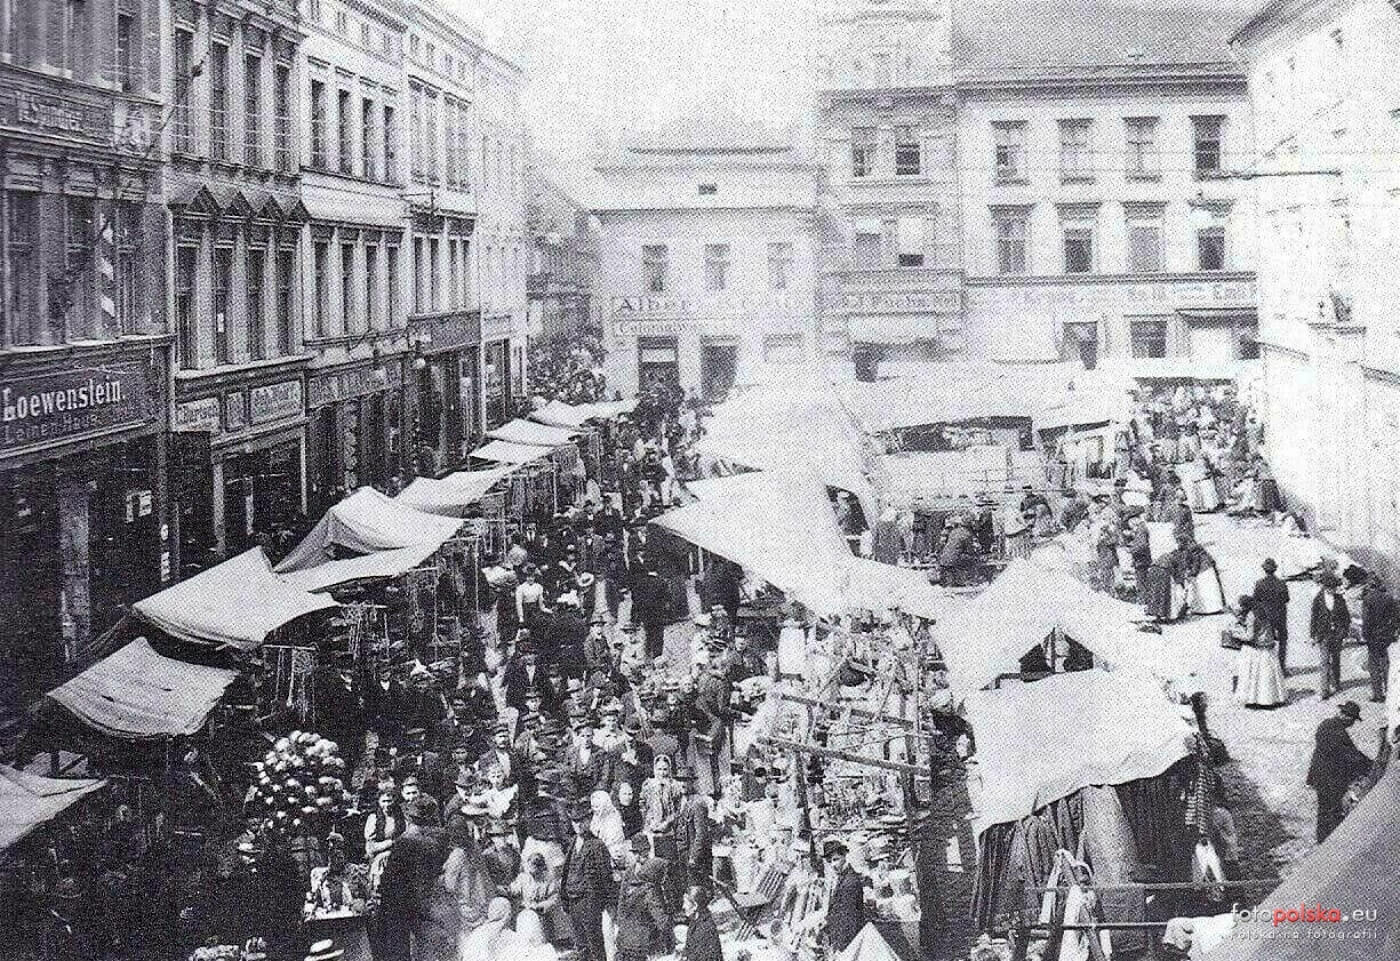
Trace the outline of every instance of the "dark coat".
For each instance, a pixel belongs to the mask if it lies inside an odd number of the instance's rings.
[[[658,576],[644,575],[636,580],[632,588],[632,618],[634,622],[653,625],[664,625],[668,619],[668,593],[666,582]]]
[[[827,937],[834,952],[844,950],[855,938],[866,924],[866,910],[864,896],[864,886],[860,876],[847,865],[838,877],[830,898],[826,924]]]
[[[607,848],[596,836],[586,832],[581,848],[576,851],[576,837],[570,837],[562,841],[565,857],[561,873],[561,892],[567,898],[572,898],[577,891],[582,891],[601,905],[610,904],[614,893],[614,884],[611,858]]]
[[[1336,799],[1343,795],[1352,781],[1366,774],[1370,767],[1370,760],[1357,748],[1347,732],[1347,724],[1341,717],[1333,716],[1322,721],[1315,732],[1315,747],[1307,777],[1307,784],[1315,789],[1320,797]]]
[[[1276,637],[1283,642],[1288,639],[1287,608],[1290,598],[1287,584],[1274,574],[1267,574],[1256,582],[1252,595],[1261,617],[1273,625]]]
[[[688,865],[694,875],[709,875],[713,861],[713,842],[710,819],[704,804],[696,797],[687,800],[676,824],[676,835],[678,855],[681,861]]]
[[[1335,595],[1332,610],[1328,610],[1323,599],[1325,592],[1320,590],[1312,602],[1310,625],[1311,637],[1331,647],[1340,647],[1350,631],[1351,621],[1346,601],[1339,593]]]
[[[617,785],[624,781],[631,783],[634,799],[639,798],[642,784],[653,772],[655,753],[651,745],[637,738],[635,742],[636,764],[631,763],[623,758],[620,746],[608,752],[605,773],[606,789],[611,793],[615,793]]]
[[[511,659],[504,672],[503,687],[507,705],[523,713],[526,708],[526,695],[532,684],[523,661],[518,656]],[[546,670],[542,664],[536,664],[533,684],[543,692],[546,688]]]
[[[386,860],[380,882],[381,916],[385,924],[404,924],[411,930],[417,926],[445,858],[442,848],[433,834],[419,830],[407,832],[397,838]]]
[[[668,930],[671,922],[662,897],[661,888],[666,869],[664,863],[653,857],[628,870],[621,884],[616,915],[617,929],[616,947],[619,955],[634,956],[646,956],[663,931]]]
[[[1371,586],[1364,592],[1362,599],[1362,636],[1369,650],[1375,653],[1384,653],[1390,644],[1396,639],[1397,631],[1400,627],[1400,603],[1383,587]]]
[[[683,958],[687,961],[723,961],[723,952],[715,921],[708,908],[702,908],[689,921]]]

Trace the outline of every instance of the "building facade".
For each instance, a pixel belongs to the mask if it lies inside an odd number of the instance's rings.
[[[39,689],[121,616],[125,605],[157,589],[171,577],[170,509],[166,497],[169,352],[165,275],[149,266],[165,262],[166,234],[157,134],[168,78],[159,55],[161,6],[156,0],[98,0],[81,4],[37,0],[0,6],[0,260],[0,527],[0,584],[6,585],[0,619],[8,671]]]
[[[596,221],[591,212],[532,158],[529,180],[530,199],[527,208],[527,230],[530,237],[530,260],[527,288],[530,336],[547,340],[567,336],[582,329],[601,328],[601,308],[595,299],[600,267],[600,247]]]
[[[305,430],[301,260],[307,213],[301,198],[299,113],[303,74],[300,18],[296,3],[235,2],[220,5],[175,0],[165,5],[169,20],[151,54],[171,66],[163,81],[171,113],[163,132],[165,201],[171,220],[171,321],[175,335],[171,481],[177,559],[183,573],[253,545],[258,535],[290,521],[305,507]]]
[[[1400,175],[1391,160],[1400,144],[1400,84],[1390,66],[1400,46],[1400,12],[1387,0],[1282,0],[1267,5],[1238,31],[1232,44],[1247,66],[1255,123],[1255,167],[1263,175],[1254,182],[1258,215],[1261,345],[1264,371],[1267,435],[1269,460],[1291,505],[1303,511],[1322,535],[1395,574],[1400,556],[1400,331],[1392,308],[1400,289],[1394,266],[1400,245]]]
[[[597,211],[602,233],[601,273],[608,383],[628,395],[656,380],[672,381],[701,397],[721,398],[733,385],[762,377],[766,367],[811,361],[819,352],[815,305],[817,165],[784,138],[737,123],[704,121],[682,123],[633,144],[598,170],[606,182],[607,196]]]
[[[830,352],[877,350],[884,357],[936,360],[960,355],[1020,360],[1077,359],[1092,367],[1102,357],[1189,357],[1219,361],[1250,357],[1256,328],[1252,220],[1245,185],[1229,175],[1246,167],[1253,134],[1243,73],[1227,49],[1233,19],[1206,8],[1122,13],[1108,5],[931,0],[864,0],[830,25],[818,67],[817,125],[828,179],[823,193],[822,328]]]

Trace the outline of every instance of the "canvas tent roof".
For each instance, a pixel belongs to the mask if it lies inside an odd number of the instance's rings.
[[[975,828],[978,835],[993,825],[1017,821],[1087,786],[1116,785],[1159,775],[1188,754],[1189,727],[1151,679],[1091,670],[1069,673],[993,691],[977,691],[967,697],[966,710],[976,736],[981,789]]]
[[[429,544],[435,549],[455,534],[461,525],[457,519],[428,514],[396,501],[370,487],[363,487],[330,508],[309,534],[275,569],[279,573],[297,571],[316,566],[332,559],[332,547],[338,547],[357,554],[363,554]]]
[[[1320,942],[1304,939],[1260,937],[1252,925],[1237,926],[1232,935],[1205,956],[1208,961],[1313,961],[1324,956],[1329,961],[1364,961],[1400,957],[1400,836],[1394,829],[1395,812],[1400,804],[1400,764],[1391,762],[1380,780],[1320,846],[1296,865],[1282,884],[1262,899],[1262,906],[1286,908],[1298,904],[1333,906],[1345,914],[1359,907],[1374,912],[1376,920],[1364,922],[1365,938],[1328,939],[1325,950],[1319,947]]]
[[[1143,616],[1137,607],[1096,592],[1067,572],[1045,569],[1029,561],[1017,559],[974,600],[951,608],[938,625],[939,646],[947,663],[950,687],[963,697],[993,682],[1000,675],[1017,671],[1021,657],[1058,627],[1112,667],[1123,666],[1169,669],[1159,636],[1138,631],[1135,624]]]
[[[435,553],[440,545],[430,541],[397,549],[385,550],[346,559],[327,561],[313,567],[286,573],[285,578],[288,583],[308,592],[320,592],[353,581],[396,577],[416,568]]]
[[[50,821],[83,797],[103,787],[107,782],[102,779],[57,779],[40,776],[0,765],[0,851],[4,851],[41,825]]]
[[[238,674],[232,670],[191,664],[158,654],[145,638],[138,638],[54,690],[47,695],[88,726],[115,737],[131,740],[193,734],[202,728],[208,716]]]
[[[453,517],[463,517],[468,508],[476,504],[497,483],[518,469],[518,465],[509,464],[480,471],[457,471],[441,479],[417,478],[395,497],[395,501],[429,514]]]
[[[835,955],[835,961],[910,961],[911,955],[902,953],[894,948],[873,923],[867,923],[845,949]]]
[[[132,606],[138,615],[174,638],[199,643],[214,643],[248,651],[260,646],[269,633],[308,613],[337,605],[332,599],[311,595],[273,572],[270,564],[260,548],[254,548],[141,601]]]
[[[878,612],[894,607],[908,614],[935,621],[945,609],[944,592],[928,582],[926,573],[919,571],[852,556],[846,566],[845,600],[848,606]]]
[[[547,446],[527,445],[501,440],[492,440],[471,452],[470,457],[506,464],[521,465],[548,457],[551,453],[553,448]]]
[[[518,444],[552,447],[562,446],[573,442],[578,431],[555,426],[548,426],[544,424],[522,419],[515,419],[487,432],[487,437]]]
[[[627,400],[571,405],[554,399],[529,415],[530,419],[549,426],[565,428],[579,428],[590,419],[608,419],[635,409],[636,400]]]

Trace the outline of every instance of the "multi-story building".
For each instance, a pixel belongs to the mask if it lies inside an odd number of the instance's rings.
[[[816,135],[827,178],[822,197],[820,279],[823,351],[836,354],[875,348],[884,356],[935,359],[962,350],[963,273],[957,167],[958,159],[956,100],[952,84],[950,4],[907,0],[860,0],[850,12],[830,22],[817,67]]]
[[[1400,277],[1393,268],[1400,254],[1400,175],[1392,159],[1400,147],[1400,84],[1391,65],[1400,49],[1400,11],[1388,0],[1281,0],[1267,4],[1235,34],[1233,45],[1247,67],[1255,124],[1253,165],[1259,225],[1260,343],[1263,360],[1269,461],[1291,505],[1305,512],[1321,534],[1394,574],[1400,561],[1400,333],[1393,307],[1400,294]]]
[[[176,506],[174,532],[181,569],[203,566],[214,556],[237,552],[305,507],[304,373],[307,362],[302,339],[302,238],[307,216],[300,195],[300,133],[297,122],[302,86],[300,15],[295,0],[238,0],[220,5],[174,0],[162,5],[168,17],[142,62],[169,64],[162,86],[171,111],[162,136],[166,156],[165,199],[171,220],[171,305],[175,342],[171,485]]]
[[[545,339],[564,337],[583,329],[601,327],[601,310],[594,297],[600,271],[600,244],[593,214],[552,173],[541,168],[537,156],[530,163],[527,229],[530,236],[530,270],[527,280],[530,336]]]
[[[411,271],[405,229],[407,225],[405,128],[409,102],[404,69],[409,13],[403,3],[323,0],[309,5],[304,21],[301,147],[302,195],[310,217],[301,263],[306,283],[304,344],[314,354],[307,377],[308,450],[308,495],[311,511],[317,514],[346,491],[365,485],[383,486],[406,467],[405,428],[411,425],[410,405],[406,402],[407,312],[412,308],[405,295]]]
[[[492,427],[508,419],[524,400],[527,373],[525,355],[528,314],[526,279],[529,268],[529,239],[526,228],[528,146],[521,110],[522,73],[516,65],[482,49],[477,72],[477,159],[480,171],[474,186],[478,201],[478,221],[475,240],[475,273],[482,313],[483,369],[486,426]]]
[[[1242,185],[1228,175],[1245,166],[1252,136],[1243,73],[1226,46],[1234,20],[1208,7],[1123,12],[1110,4],[947,0],[861,0],[852,13],[832,21],[819,68],[818,126],[829,178],[823,201],[822,312],[828,349],[878,345],[884,356],[936,359],[960,355],[1019,359],[1076,358],[1092,366],[1100,356],[1234,359],[1252,354],[1255,323],[1252,227]]]
[[[5,585],[0,631],[14,660],[0,670],[38,688],[121,616],[122,606],[160,587],[170,576],[169,508],[165,496],[169,342],[163,271],[166,240],[158,146],[154,143],[170,73],[159,53],[162,5],[155,0],[75,3],[58,0],[0,4],[0,260],[0,584]]]
[[[818,167],[786,138],[735,120],[706,118],[682,122],[639,139],[598,168],[607,186],[596,212],[602,232],[601,280],[608,384],[630,395],[653,380],[669,380],[702,397],[719,398],[737,382],[753,382],[769,366],[813,360],[818,351],[814,292]]]
[[[1252,211],[1245,184],[1229,175],[1249,167],[1252,133],[1243,71],[1231,58],[1227,39],[1238,16],[1206,6],[1123,12],[1107,3],[1001,2],[955,3],[953,52],[958,98],[958,153],[967,293],[965,323],[967,349],[972,355],[1021,358],[1067,357],[1093,366],[1100,357],[1141,358],[1187,356],[1198,362],[1231,361],[1253,355],[1256,329]]]

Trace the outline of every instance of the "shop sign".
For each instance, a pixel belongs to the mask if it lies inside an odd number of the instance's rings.
[[[242,391],[226,395],[224,402],[225,413],[224,418],[225,428],[229,431],[238,431],[248,426],[247,405],[245,395]]]
[[[412,325],[416,331],[420,329],[428,332],[430,339],[424,349],[436,352],[479,343],[481,336],[481,322],[479,313],[474,311],[456,313],[430,321],[422,321]]]
[[[310,379],[307,391],[309,406],[318,407],[366,394],[375,393],[400,385],[402,378],[400,366],[395,365],[383,367],[365,367],[318,376]],[[300,406],[299,383],[295,383],[298,390],[298,410]]]
[[[611,304],[615,320],[663,317],[693,317],[792,310],[792,298],[786,293],[779,292],[758,295],[720,294],[698,298],[655,296],[613,297]]]
[[[251,423],[255,425],[275,420],[299,416],[303,411],[303,395],[301,380],[292,380],[253,388],[249,392],[249,410]]]
[[[615,319],[613,326],[615,334],[620,337],[643,336],[672,336],[682,334],[699,329],[699,322],[692,320],[655,320]]]
[[[962,298],[960,290],[940,290],[936,291],[881,291],[838,294],[835,305],[837,309],[853,313],[958,313],[962,308]]]
[[[69,370],[16,377],[0,381],[0,452],[46,441],[67,440],[95,432],[142,424],[152,417],[154,407],[148,385],[148,365],[142,361],[74,368]]]
[[[483,318],[481,338],[507,338],[513,335],[515,326],[513,314],[499,314]]]
[[[102,140],[110,134],[112,127],[110,116],[103,107],[57,96],[44,95],[20,89],[12,89],[0,96],[0,123],[9,127],[20,127],[42,132],[53,132],[89,140]]]
[[[173,430],[177,432],[217,432],[220,427],[220,400],[216,396],[177,404],[174,411]]]

